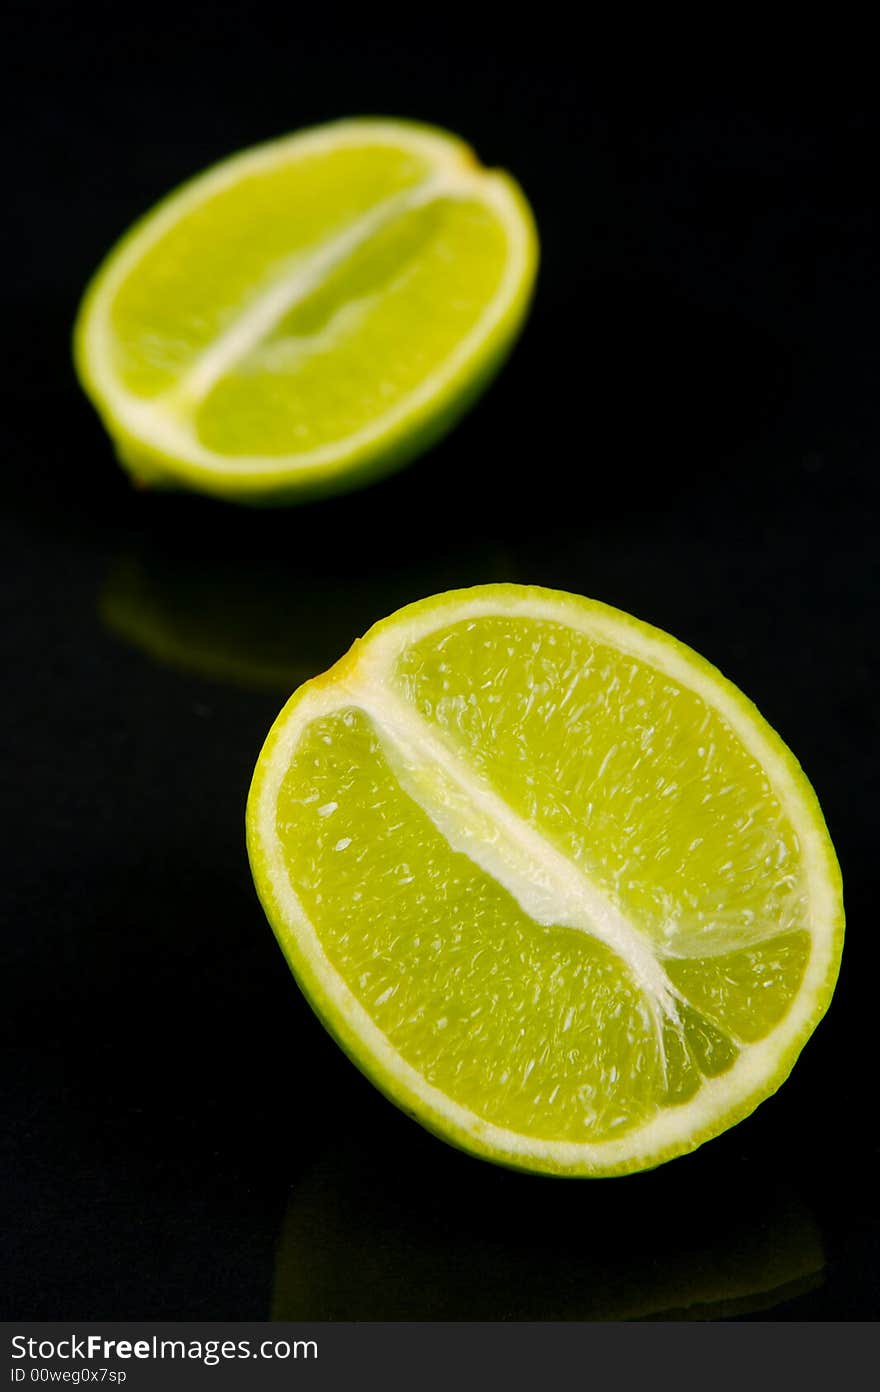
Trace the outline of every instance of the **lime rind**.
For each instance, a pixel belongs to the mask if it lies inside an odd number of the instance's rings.
[[[459,1148],[513,1168],[563,1175],[614,1175],[649,1168],[696,1148],[747,1116],[782,1084],[830,1001],[839,968],[844,926],[840,871],[818,802],[795,758],[746,697],[703,658],[659,630],[598,602],[530,587],[499,585],[446,594],[414,604],[376,625],[330,672],[301,688],[285,706],[268,737],[256,769],[248,803],[248,845],[257,891],[292,969],[314,1010],[351,1059],[388,1097],[427,1128]],[[381,683],[396,653],[432,629],[458,618],[501,613],[551,617],[583,631],[600,635],[701,692],[732,726],[760,763],[798,831],[809,888],[811,950],[799,991],[784,1019],[761,1040],[746,1047],[728,1070],[703,1082],[695,1096],[665,1110],[618,1138],[596,1142],[548,1141],[493,1125],[430,1084],[397,1052],[331,964],[290,882],[273,825],[278,789],[303,728],[321,715],[338,709],[356,690]]]
[[[160,488],[190,488],[251,505],[283,503],[320,496],[367,483],[410,462],[448,432],[491,382],[510,351],[529,308],[538,261],[538,238],[531,210],[519,186],[506,172],[481,169],[467,144],[443,131],[420,123],[385,119],[357,118],[329,124],[244,151],[187,182],[140,219],[107,256],[87,288],[74,328],[74,360],[77,373],[111,437],[121,464],[139,485]],[[440,365],[396,406],[342,441],[290,455],[221,455],[204,447],[184,420],[123,388],[113,368],[113,336],[109,318],[114,296],[143,255],[174,222],[208,196],[255,169],[294,154],[371,140],[385,141],[422,156],[451,195],[478,199],[496,218],[506,240],[507,258],[498,289],[474,326]]]

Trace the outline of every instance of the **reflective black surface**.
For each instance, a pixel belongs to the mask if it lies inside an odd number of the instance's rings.
[[[40,24],[17,11],[14,67],[26,129],[7,176],[16,259],[4,286],[14,332],[5,377],[3,765],[10,813],[4,837],[4,1195],[10,1206],[3,1304],[18,1318],[682,1318],[853,1319],[878,1314],[876,873],[877,323],[876,119],[844,111],[773,116],[594,109],[587,81],[561,43],[469,51],[460,36],[392,41],[304,38],[292,17],[260,24],[217,7],[198,24],[144,14],[42,8]],[[245,791],[264,733],[291,688],[335,659],[368,624],[402,603],[446,587],[497,578],[590,593],[664,627],[704,653],[745,689],[796,752],[819,793],[843,865],[849,925],[842,978],[831,1010],[781,1093],[726,1136],[652,1174],[598,1183],[555,1182],[504,1173],[445,1148],[396,1112],[343,1060],[296,991],[252,891],[242,832]],[[533,317],[505,374],[454,435],[410,470],[363,493],[285,513],[251,513],[193,498],[132,492],[71,374],[67,339],[80,290],[98,259],[131,219],[178,180],[235,148],[312,121],[366,110],[414,115],[453,127],[520,178],[536,209],[545,257]]]

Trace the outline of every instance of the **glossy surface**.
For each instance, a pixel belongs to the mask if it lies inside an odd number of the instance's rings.
[[[275,1305],[286,1314],[529,1317],[654,1309],[737,1296],[728,1313],[780,1319],[876,1319],[880,1223],[871,1059],[876,1057],[876,507],[877,123],[834,108],[812,117],[743,118],[740,91],[725,116],[674,116],[657,105],[623,116],[589,103],[581,58],[539,40],[487,54],[433,29],[423,42],[304,40],[298,14],[266,33],[239,9],[217,7],[215,29],[156,26],[154,13],[37,15],[18,45],[25,140],[10,151],[10,227],[22,268],[6,285],[16,342],[4,419],[2,763],[15,805],[3,846],[4,1264],[0,1301],[14,1318],[264,1318]],[[246,788],[266,729],[295,682],[333,662],[350,634],[415,597],[479,580],[526,580],[595,595],[667,628],[726,669],[797,752],[822,801],[847,884],[848,960],[829,1014],[778,1097],[720,1141],[653,1173],[578,1186],[503,1172],[441,1146],[394,1110],[343,1059],[298,996],[253,891],[241,831]],[[506,372],[453,438],[410,470],[365,493],[282,518],[130,491],[68,369],[68,335],[83,281],[109,243],[162,190],[230,149],[339,112],[384,109],[420,114],[464,132],[486,162],[515,162],[544,230],[545,265],[533,317]],[[175,637],[169,657],[103,618],[112,588],[133,572],[152,625]],[[574,188],[559,177],[574,161],[582,176]]]

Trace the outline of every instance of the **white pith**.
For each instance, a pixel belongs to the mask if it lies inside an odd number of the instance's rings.
[[[476,166],[466,147],[449,138],[392,122],[352,121],[325,127],[236,156],[194,181],[148,220],[108,265],[89,308],[84,330],[89,375],[100,399],[127,433],[153,450],[212,474],[258,478],[292,473],[320,475],[401,430],[466,372],[518,301],[531,259],[530,235],[517,201],[504,177]],[[203,446],[194,432],[194,411],[218,380],[260,342],[284,316],[320,285],[337,264],[393,217],[440,198],[475,199],[491,209],[506,233],[507,255],[498,288],[474,326],[429,376],[393,407],[357,432],[319,447],[283,455],[221,455]],[[111,310],[115,294],[146,253],[187,211],[247,174],[292,159],[347,145],[374,145],[384,142],[394,149],[407,149],[425,158],[430,167],[423,180],[373,207],[250,303],[224,333],[206,349],[175,386],[156,398],[137,397],[123,386],[114,372]]]
[[[603,893],[574,864],[551,845],[544,836],[517,814],[432,732],[428,722],[385,684],[357,677],[344,683],[341,694],[368,715],[383,741],[384,750],[405,791],[417,801],[455,851],[463,852],[505,888],[536,923],[574,928],[592,934],[623,958],[639,988],[673,1019],[675,1011],[670,984],[649,943]],[[441,773],[446,781],[445,796],[428,798],[408,771],[425,765]]]
[[[674,642],[610,611],[510,593],[456,599],[454,606],[435,603],[382,628],[357,650],[356,659],[344,666],[338,682],[324,681],[304,690],[278,728],[262,771],[253,823],[276,905],[275,927],[304,955],[331,1007],[388,1082],[393,1095],[447,1135],[472,1138],[480,1148],[512,1163],[544,1162],[556,1170],[606,1171],[681,1148],[711,1132],[713,1120],[745,1108],[808,1031],[827,984],[833,960],[838,904],[820,828],[783,753],[735,691],[717,675],[694,664]],[[331,965],[291,885],[275,826],[278,791],[302,732],[314,719],[343,707],[360,706],[375,725],[385,748],[395,743],[401,760],[438,759],[452,781],[463,781],[470,803],[503,830],[500,842],[481,847],[462,827],[455,808],[450,818],[422,803],[456,850],[465,852],[520,899],[527,912],[549,913],[551,898],[568,911],[575,927],[597,934],[629,964],[656,1011],[674,1007],[661,989],[666,976],[646,941],[538,832],[524,825],[427,730],[419,717],[388,691],[388,675],[399,651],[432,631],[463,620],[502,613],[562,622],[639,659],[689,687],[713,706],[763,767],[799,838],[810,906],[812,947],[800,991],[782,1021],[761,1041],[743,1048],[735,1065],[720,1077],[706,1080],[688,1103],[659,1110],[651,1120],[616,1139],[598,1142],[547,1141],[494,1126],[431,1085],[401,1057]],[[524,862],[537,871],[538,888],[529,885]]]

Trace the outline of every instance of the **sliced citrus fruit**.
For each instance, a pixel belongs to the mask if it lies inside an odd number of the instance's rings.
[[[536,233],[526,199],[509,175],[481,168],[468,146],[445,132],[403,121],[361,119],[321,126],[244,152],[201,174],[151,211],[112,251],[87,290],[75,331],[75,358],[81,380],[105,422],[124,466],[142,483],[186,486],[241,501],[286,501],[305,493],[329,492],[404,463],[447,429],[475,397],[509,349],[527,309],[537,261]]]
[[[309,1001],[343,1048],[387,1095],[444,1139],[498,1162],[543,1172],[602,1175],[647,1168],[695,1147],[743,1118],[781,1084],[831,999],[843,941],[840,873],[816,798],[794,758],[745,697],[702,658],[660,631],[596,602],[537,588],[495,585],[441,595],[406,608],[371,629],[331,671],[299,688],[273,726],[257,765],[248,806],[249,850],[258,892],[287,958]]]

